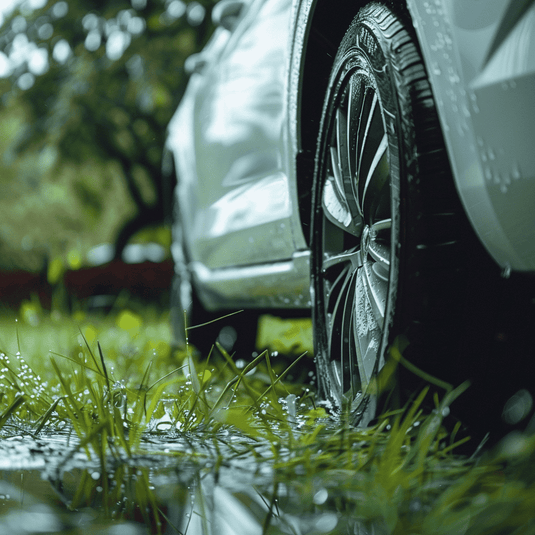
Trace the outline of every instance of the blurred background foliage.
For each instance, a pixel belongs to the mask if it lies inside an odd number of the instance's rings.
[[[105,242],[115,243],[115,257],[119,258],[130,238],[144,229],[146,240],[170,241],[170,234],[165,228],[166,204],[171,186],[162,174],[162,152],[167,124],[175,110],[185,88],[184,62],[187,57],[201,48],[212,32],[210,12],[215,0],[188,1],[178,0],[24,0],[12,12],[4,13],[0,38],[0,270],[42,270],[52,258],[63,257],[72,268],[80,267],[89,248]]]

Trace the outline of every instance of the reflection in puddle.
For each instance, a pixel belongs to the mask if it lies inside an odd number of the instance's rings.
[[[85,530],[113,535],[136,535],[140,533],[179,533],[193,535],[253,535],[267,533],[333,533],[340,521],[335,512],[319,512],[318,507],[326,502],[330,493],[302,476],[298,485],[292,486],[276,477],[275,464],[287,461],[288,452],[274,451],[271,443],[228,434],[206,440],[184,436],[151,436],[150,441],[142,442],[138,455],[123,458],[111,457],[102,462],[97,458],[88,458],[73,437],[58,434],[37,438],[17,436],[0,441],[0,532],[12,535],[40,533],[81,533]]]

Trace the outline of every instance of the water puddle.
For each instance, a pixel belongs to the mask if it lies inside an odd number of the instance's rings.
[[[304,477],[295,486],[277,476],[276,465],[288,462],[287,453],[282,448],[274,455],[272,443],[227,433],[214,437],[190,436],[175,434],[145,435],[137,454],[128,456],[119,450],[110,449],[114,454],[100,457],[82,447],[78,438],[68,433],[49,433],[34,437],[23,434],[5,438],[0,441],[0,532],[15,535],[46,533],[100,533],[110,535],[136,535],[140,533],[173,533],[195,535],[252,535],[266,533],[332,533],[339,523],[339,515],[332,511],[314,510],[328,500],[327,490]]]

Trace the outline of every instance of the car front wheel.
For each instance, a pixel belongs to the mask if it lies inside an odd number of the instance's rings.
[[[350,26],[336,55],[324,103],[316,156],[312,217],[312,284],[314,299],[313,317],[319,382],[325,396],[338,408],[347,407],[354,422],[365,425],[376,416],[378,395],[376,378],[386,361],[389,348],[397,335],[402,335],[410,342],[413,353],[435,359],[445,357],[432,354],[436,344],[453,325],[451,320],[464,245],[459,239],[464,218],[453,184],[432,94],[421,57],[409,26],[386,6],[374,3],[361,10]]]

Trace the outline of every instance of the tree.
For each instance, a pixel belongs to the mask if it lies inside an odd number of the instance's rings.
[[[19,130],[3,135],[6,144],[4,158],[15,167],[35,162],[28,175],[41,188],[46,180],[54,182],[67,168],[71,169],[68,180],[70,193],[97,221],[103,218],[103,205],[109,206],[108,194],[119,196],[115,181],[119,181],[128,195],[131,208],[116,232],[116,256],[120,256],[130,237],[142,228],[163,223],[168,207],[170,185],[162,175],[162,156],[166,127],[182,95],[186,81],[183,68],[186,57],[201,48],[211,31],[210,17],[206,16],[213,4],[212,0],[184,2],[180,0],[149,1],[143,0],[80,0],[68,3],[62,0],[33,11],[30,1],[23,2],[0,29],[0,88],[1,100],[0,121],[15,109]],[[10,176],[12,181],[20,180],[20,176]]]

